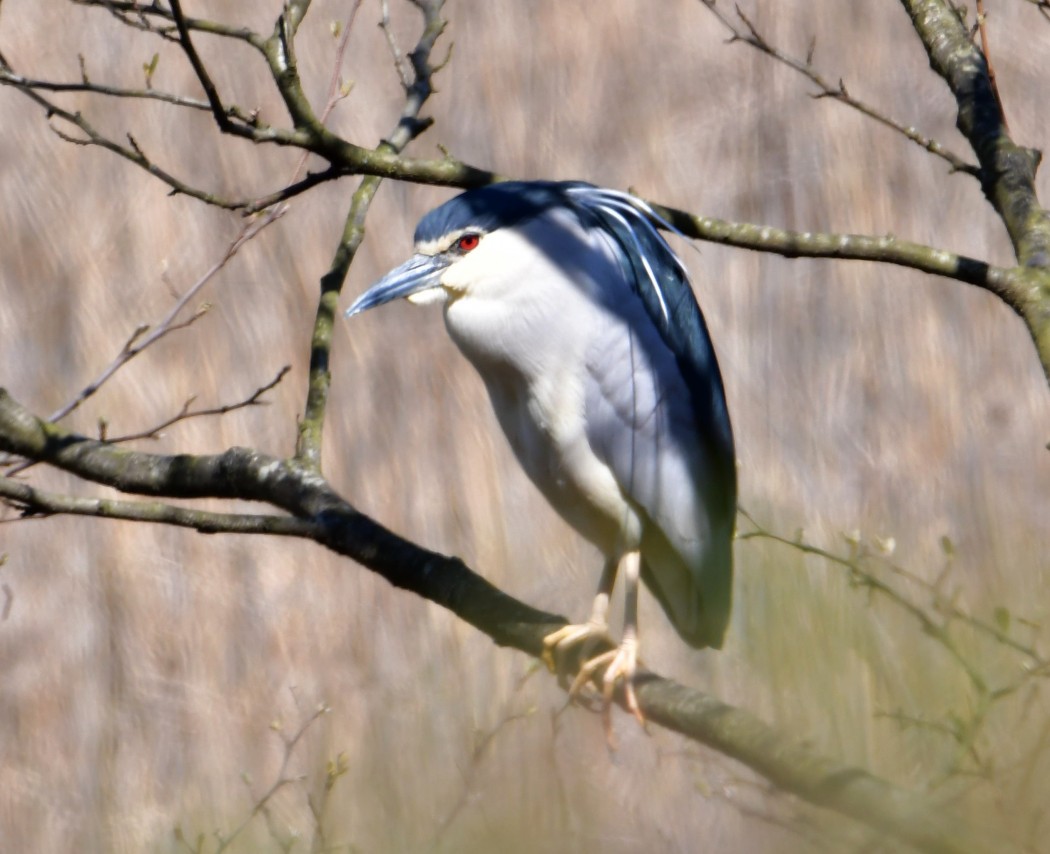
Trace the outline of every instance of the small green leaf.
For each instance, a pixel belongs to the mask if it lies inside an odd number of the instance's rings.
[[[145,73],[147,88],[150,88],[153,77],[158,65],[159,59],[159,53],[154,53],[154,54],[149,62],[143,64],[143,69]]]
[[[940,545],[946,557],[951,558],[955,556],[955,549],[953,541],[947,535],[943,535],[940,539]]]
[[[1008,631],[1011,623],[1011,615],[1007,608],[999,606],[994,609],[993,615],[996,626],[1004,633]]]

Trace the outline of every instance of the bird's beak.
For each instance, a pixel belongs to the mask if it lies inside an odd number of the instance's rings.
[[[345,313],[348,318],[372,308],[399,298],[408,298],[426,291],[440,287],[439,278],[452,261],[448,258],[440,255],[416,254],[408,261],[390,272],[358,297]]]

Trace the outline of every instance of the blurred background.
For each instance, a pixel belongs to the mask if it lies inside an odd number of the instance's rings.
[[[291,779],[229,849],[395,851],[882,850],[883,841],[776,793],[738,763],[615,713],[618,751],[608,751],[598,717],[566,703],[552,678],[439,609],[312,545],[81,519],[16,520],[0,515],[0,579],[14,596],[0,627],[0,833],[5,851],[177,851],[232,834],[281,774]],[[893,585],[909,604],[942,622],[951,607],[985,621],[1001,638],[950,620],[950,648],[924,632],[915,614],[858,583],[847,568],[764,538],[738,541],[735,613],[723,652],[686,649],[648,595],[643,598],[644,659],[656,670],[745,707],[824,752],[946,801],[1036,851],[1050,829],[1050,706],[1045,679],[1025,678],[1036,660],[1002,640],[1045,650],[1050,607],[1050,393],[1023,323],[987,292],[886,266],[794,260],[678,241],[717,346],[737,437],[741,504],[765,530],[826,549]],[[410,153],[439,157],[439,143],[467,162],[521,178],[582,178],[705,215],[796,229],[894,235],[1011,266],[1010,244],[976,183],[883,127],[825,98],[790,70],[737,43],[699,3],[449,2],[449,26],[435,56],[456,45],[426,112],[437,120]],[[337,327],[324,473],[354,505],[418,544],[462,558],[503,589],[538,607],[582,618],[589,608],[601,561],[546,505],[515,464],[475,374],[446,336],[438,309],[397,304]],[[41,416],[59,408],[107,365],[139,324],[156,323],[238,234],[242,218],[195,203],[100,149],[72,146],[52,132],[42,109],[11,88],[0,88],[0,384]],[[356,181],[345,180],[295,200],[289,213],[244,248],[193,302],[212,306],[198,323],[150,348],[67,421],[89,435],[104,418],[111,436],[146,429],[175,413],[191,395],[201,407],[239,401],[291,364],[268,405],[177,425],[142,450],[214,453],[238,444],[290,455],[302,406],[318,280],[329,264]],[[934,75],[904,11],[893,4],[747,0],[744,9],[770,42],[816,66],[860,97],[966,155],[950,93]],[[156,51],[155,88],[197,96],[200,89],[180,54],[96,8],[7,0],[0,15],[0,49],[17,72],[42,79],[78,80],[82,61],[92,81],[138,87]],[[240,199],[275,190],[289,179],[298,155],[219,136],[208,116],[157,104],[54,96],[118,140],[129,130],[149,157],[189,183]],[[1027,2],[996,4],[988,28],[1013,138],[1039,148],[1050,139],[1045,93],[1050,24]],[[375,2],[365,0],[354,22],[342,75],[353,87],[328,124],[349,140],[372,147],[394,126],[402,98]],[[451,191],[387,183],[380,188],[343,303],[408,255],[415,221]],[[224,98],[281,125],[286,118],[259,57],[243,45],[198,36],[196,44]],[[337,53],[331,23],[348,19],[352,3],[315,0],[296,44],[308,96],[322,105]],[[186,13],[270,32],[281,3],[185,2]],[[416,9],[392,0],[392,32],[406,53],[420,32]],[[32,482],[84,496],[109,493],[35,468]]]

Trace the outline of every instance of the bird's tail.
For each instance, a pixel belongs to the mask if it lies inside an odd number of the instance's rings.
[[[698,649],[709,647],[718,649],[722,646],[730,617],[732,602],[732,534],[713,537],[702,566],[695,568],[685,566],[680,557],[660,534],[661,543],[643,543],[642,579],[660,603],[679,635],[691,646]]]

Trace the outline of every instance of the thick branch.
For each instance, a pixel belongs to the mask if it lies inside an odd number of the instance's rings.
[[[1046,377],[1050,382],[1050,270],[1029,267],[1001,268],[970,257],[899,239],[891,235],[878,236],[788,231],[768,226],[731,222],[692,214],[650,203],[654,210],[685,236],[722,244],[778,254],[788,258],[800,257],[871,261],[900,266],[968,283],[993,293],[1013,309],[1023,320],[1031,336]]]
[[[1019,261],[1023,266],[1050,267],[1050,219],[1039,204],[1034,187],[1035,175],[1041,156],[1038,151],[1019,146],[1010,138],[988,74],[987,63],[951,6],[943,0],[902,0],[929,56],[931,67],[946,81],[958,104],[957,126],[969,141],[979,160],[983,190],[1005,224]]]
[[[1020,309],[1035,341],[1046,376],[1050,381],[1050,218],[1040,205],[1035,188],[1035,174],[1041,158],[1039,151],[1018,146],[1011,138],[1003,121],[1002,111],[990,80],[985,59],[951,6],[943,0],[902,0],[926,49],[932,68],[946,81],[958,104],[957,126],[969,141],[978,158],[982,188],[1005,225],[1019,263],[1030,270],[1019,283],[1023,298]]]
[[[233,449],[215,456],[166,456],[131,452],[64,431],[32,415],[0,388],[0,449],[50,464],[88,480],[113,486],[125,492],[170,497],[229,497],[268,502],[309,523],[301,534],[376,571],[390,582],[449,609],[496,641],[539,657],[545,637],[566,620],[535,609],[503,593],[457,560],[432,553],[396,536],[356,510],[314,472],[294,461],[282,460],[246,449]],[[811,802],[853,817],[931,853],[1004,851],[1002,844],[992,846],[929,798],[896,787],[858,768],[844,766],[818,753],[806,744],[777,731],[747,712],[652,673],[644,673],[635,688],[645,717],[738,759],[779,786]]]

